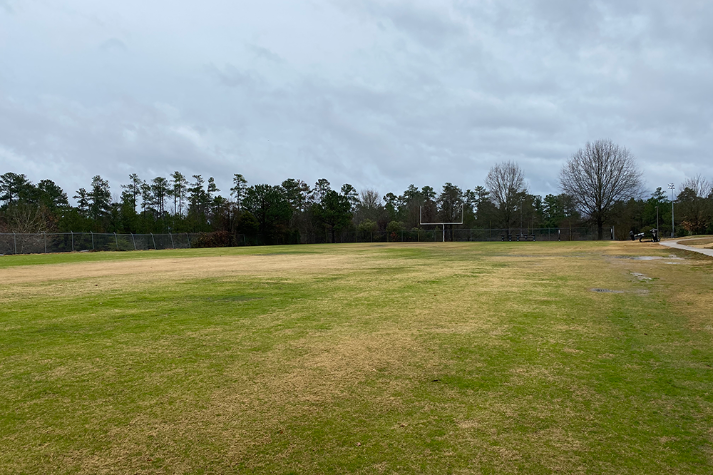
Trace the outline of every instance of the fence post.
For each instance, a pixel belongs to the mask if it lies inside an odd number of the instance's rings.
[[[118,238],[116,232],[114,232],[116,248],[117,248],[117,252],[119,249],[118,242]]]
[[[17,233],[13,232],[14,249],[14,253],[16,256],[17,252],[16,234]]]
[[[74,242],[73,231],[70,231],[71,235],[71,240],[72,252],[74,252]]]
[[[153,233],[150,233],[151,235],[154,246],[154,249],[157,250],[157,249]]]
[[[175,249],[174,243],[173,240],[172,235],[169,231],[169,235],[171,240],[172,248]]]
[[[132,241],[135,251],[137,250],[135,242],[135,239],[133,233],[130,233],[132,237]]]
[[[44,244],[44,252],[47,253],[47,249],[46,236],[46,232],[43,232]]]
[[[94,232],[90,231],[92,243],[92,250],[94,251],[95,249],[93,233]]]
[[[190,241],[190,237],[188,233],[186,233],[187,238],[188,242],[188,248],[191,248]]]

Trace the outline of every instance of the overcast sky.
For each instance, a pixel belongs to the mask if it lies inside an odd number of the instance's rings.
[[[243,173],[250,183],[278,184],[288,176],[312,183],[324,176],[337,188],[347,181],[356,187],[401,193],[410,183],[440,187],[447,181],[468,189],[483,184],[489,168],[498,161],[513,160],[523,168],[531,193],[558,193],[558,173],[565,160],[587,142],[606,137],[629,149],[637,159],[648,191],[699,173],[711,180],[713,170],[713,0],[620,0],[608,2],[561,0],[201,0],[0,0],[0,172],[24,173],[33,181],[52,178],[71,195],[98,174],[109,180],[115,196],[131,172],[148,179],[175,171],[214,177],[226,196],[234,173]]]

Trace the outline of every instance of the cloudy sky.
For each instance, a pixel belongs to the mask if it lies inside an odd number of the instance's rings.
[[[277,184],[289,176],[312,183],[324,176],[336,187],[348,181],[358,189],[401,192],[411,183],[439,187],[447,181],[468,189],[482,184],[491,165],[509,159],[521,165],[532,193],[558,193],[558,172],[565,160],[586,142],[606,137],[631,150],[643,171],[647,190],[700,173],[713,179],[713,2],[706,0],[619,0],[610,2],[559,0],[121,0],[0,0],[0,172],[24,173],[33,181],[51,177],[71,195],[98,173],[109,180],[115,194],[133,171],[147,179],[175,171],[214,177],[225,193],[235,172],[244,174],[250,183]]]

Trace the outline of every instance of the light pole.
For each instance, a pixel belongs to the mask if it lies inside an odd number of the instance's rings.
[[[524,197],[521,197],[521,231],[520,235],[522,238],[523,232],[523,205]]]
[[[672,209],[672,223],[671,238],[675,238],[675,234],[674,213],[674,191],[675,187],[673,183],[668,183],[668,187],[671,191],[672,200],[671,198]]]
[[[658,234],[659,228],[659,207],[660,206],[656,205],[656,221],[657,227],[656,225],[657,232]]]

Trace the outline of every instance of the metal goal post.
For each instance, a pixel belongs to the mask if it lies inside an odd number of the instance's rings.
[[[460,222],[442,222],[424,223],[422,220],[422,206],[419,207],[419,221],[421,226],[426,225],[438,225],[442,226],[443,234],[443,242],[445,242],[445,225],[462,225],[464,221],[463,222],[464,216],[464,203],[461,206],[461,218]]]

